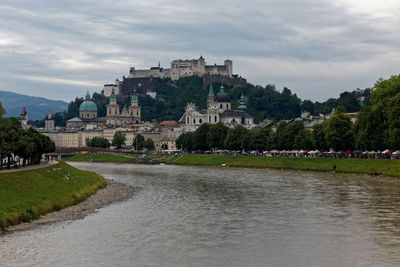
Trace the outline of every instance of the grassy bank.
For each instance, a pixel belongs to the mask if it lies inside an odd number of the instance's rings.
[[[283,169],[291,169],[309,171],[317,171],[328,172],[333,171],[333,166],[336,165],[336,171],[343,173],[354,173],[378,175],[385,175],[389,176],[400,177],[400,161],[398,160],[361,159],[327,158],[298,158],[276,157],[262,157],[240,156],[208,155],[185,155],[167,159],[167,163],[187,165],[214,165],[219,166],[222,164],[227,164],[227,166],[236,167],[270,168]]]
[[[108,162],[119,163],[136,162],[136,159],[133,159],[122,155],[110,154],[99,154],[95,153],[97,154],[77,154],[71,157],[67,158],[67,161],[76,161],[97,162]]]
[[[95,173],[79,170],[63,162],[45,168],[7,173],[0,174],[0,228],[4,228],[11,225],[29,221],[37,218],[41,215],[49,212],[59,210],[63,208],[80,202],[84,200],[89,196],[95,193],[98,189],[106,187],[106,181],[99,175]]]

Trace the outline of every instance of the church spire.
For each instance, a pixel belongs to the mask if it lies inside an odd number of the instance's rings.
[[[85,97],[85,100],[88,101],[90,100],[90,95],[88,90],[87,89],[87,93]]]
[[[209,88],[209,92],[208,97],[214,97],[214,93],[212,83],[211,83]]]

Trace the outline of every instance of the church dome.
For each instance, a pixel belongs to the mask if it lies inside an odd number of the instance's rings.
[[[138,98],[136,94],[136,89],[134,89],[134,93],[131,97],[131,101],[138,101]]]
[[[230,98],[229,94],[224,92],[224,88],[221,84],[220,91],[217,95],[216,97],[217,101],[218,102],[230,102]]]
[[[79,108],[79,111],[97,111],[97,107],[95,103],[93,101],[87,100],[83,102],[82,102]]]

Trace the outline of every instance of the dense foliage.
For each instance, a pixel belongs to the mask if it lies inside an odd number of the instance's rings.
[[[365,106],[369,106],[370,104],[371,92],[373,91],[369,88],[364,90],[358,89],[351,92],[346,91],[340,94],[340,97],[336,99],[331,98],[326,101],[321,103],[319,102],[312,103],[312,101],[308,100],[303,101],[302,106],[302,110],[310,112],[312,115],[325,114],[329,114],[334,109],[340,106],[344,107],[347,112],[358,112]]]
[[[92,140],[91,138],[87,144],[89,147],[93,147],[106,148],[110,147],[110,143],[106,138],[98,137],[93,137]]]
[[[137,135],[136,135],[132,143],[132,145],[135,149],[136,150],[141,150],[143,147],[145,141],[145,137],[144,139],[143,135],[139,134]]]
[[[358,115],[357,120],[354,126],[355,136],[355,144],[357,148],[368,150],[381,150],[389,147],[393,149],[400,149],[400,75],[396,75],[386,80],[380,79],[375,84],[370,101],[372,105],[371,107],[364,107]]]
[[[12,157],[17,156],[21,158],[24,166],[27,164],[39,164],[43,153],[53,152],[55,149],[55,145],[50,139],[50,138],[41,134],[33,128],[26,130],[23,129],[19,120],[15,118],[5,119],[2,118],[4,111],[0,102],[0,168],[3,168],[4,161],[6,162],[8,169],[10,166]]]
[[[147,138],[144,143],[143,146],[145,148],[150,151],[150,150],[154,150],[155,148],[154,141],[152,140],[153,139]]]
[[[116,147],[118,149],[122,147],[122,145],[124,145],[126,140],[126,136],[123,132],[119,131],[117,131],[114,135],[112,142],[112,145]]]

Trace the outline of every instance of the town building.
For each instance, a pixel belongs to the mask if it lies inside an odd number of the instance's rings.
[[[28,126],[28,113],[25,107],[24,107],[22,111],[21,112],[20,117],[20,121],[23,128],[26,129]]]
[[[55,129],[55,115],[49,111],[47,114],[46,118],[45,119],[45,130],[50,131],[56,130]]]
[[[246,111],[245,99],[242,93],[240,101],[239,110],[231,110],[231,100],[229,94],[224,91],[223,85],[221,85],[219,93],[215,96],[212,83],[209,88],[209,92],[207,100],[207,109],[201,110],[193,103],[188,103],[185,109],[185,114],[181,117],[180,122],[194,129],[204,123],[208,123],[213,124],[221,122],[228,126],[233,127],[239,124],[248,128],[254,127],[253,119]]]
[[[131,104],[129,108],[125,106],[120,114],[120,108],[117,102],[117,97],[113,90],[109,98],[110,104],[107,105],[107,109],[106,122],[108,125],[119,126],[123,126],[131,124],[139,124],[141,121],[141,109],[138,103],[138,98],[135,91],[131,98]]]
[[[84,127],[87,125],[92,125],[92,129],[94,127],[100,127],[100,126],[105,124],[107,118],[103,117],[98,117],[97,114],[97,110],[98,112],[97,106],[91,99],[89,92],[86,93],[85,99],[81,104],[79,108],[79,118],[77,117],[71,119],[66,122],[67,127],[69,128],[73,128]]]

